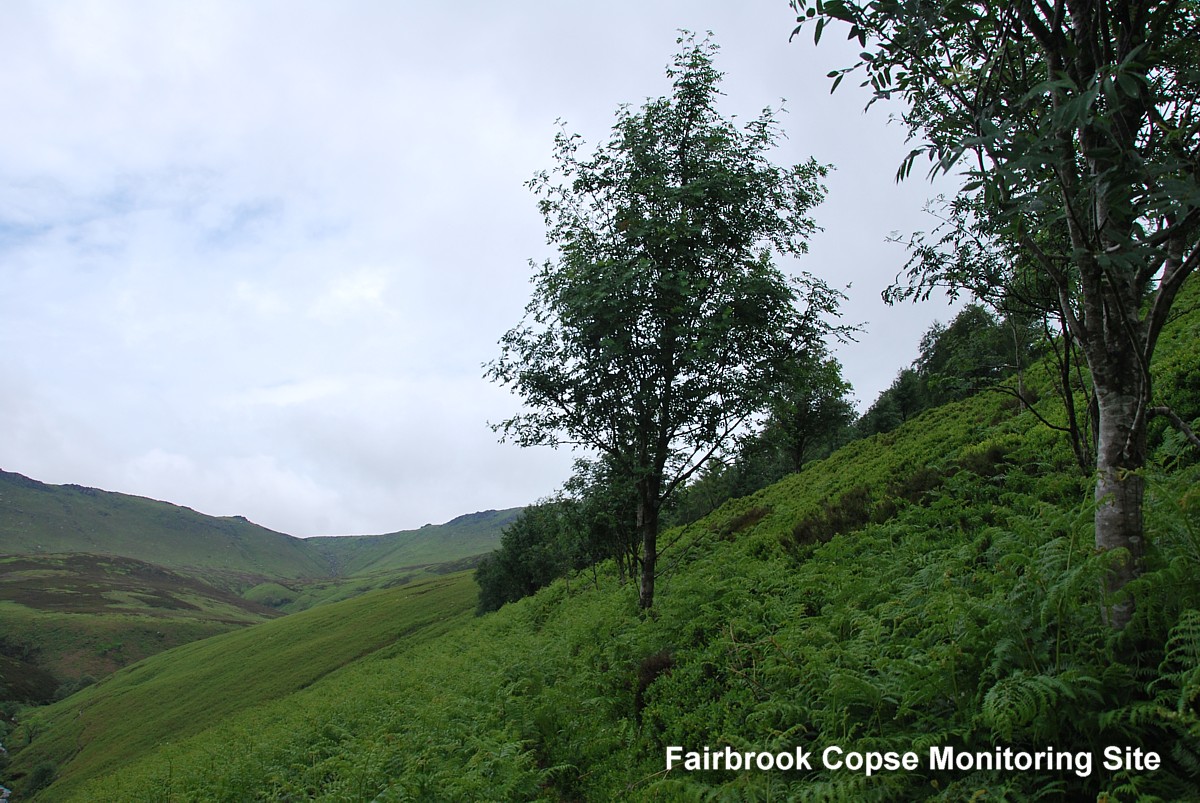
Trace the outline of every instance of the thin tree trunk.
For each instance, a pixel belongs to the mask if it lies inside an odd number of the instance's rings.
[[[1126,390],[1105,390],[1098,387],[1095,392],[1099,407],[1095,528],[1095,544],[1100,551],[1126,549],[1128,556],[1114,565],[1107,579],[1106,590],[1110,593],[1119,591],[1140,573],[1145,550],[1143,518],[1144,480],[1140,470],[1144,467],[1146,447],[1145,417],[1138,412],[1143,409],[1137,395]],[[1130,621],[1134,608],[1133,599],[1125,598],[1105,610],[1109,625],[1116,629],[1123,629]]]
[[[637,523],[642,545],[642,560],[639,593],[639,606],[644,609],[652,608],[654,598],[659,510],[656,489],[651,490],[649,481],[644,479],[638,482],[639,490],[637,517]]]

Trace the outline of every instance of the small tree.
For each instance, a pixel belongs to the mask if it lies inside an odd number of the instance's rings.
[[[575,568],[573,550],[575,535],[571,526],[573,500],[549,499],[525,508],[502,532],[500,548],[483,558],[475,572],[475,579],[480,588],[477,612],[482,614],[498,609],[504,604],[529,596]]]
[[[638,563],[639,544],[637,540],[636,513],[636,491],[625,476],[614,470],[609,459],[595,460],[580,459],[576,461],[573,474],[564,485],[563,492],[576,503],[572,509],[576,538],[574,549],[580,566],[591,566],[610,558],[614,560],[621,583],[625,582],[627,576],[635,576]]]
[[[903,278],[883,292],[885,301],[892,303],[907,299],[927,299],[936,287],[955,297],[965,291],[1002,316],[1011,338],[1010,350],[1018,377],[1013,392],[1042,423],[1068,435],[1079,468],[1087,475],[1095,471],[1098,410],[1092,385],[1083,368],[1087,361],[1069,325],[1071,295],[1061,295],[1051,280],[1040,268],[1034,254],[1006,236],[1007,227],[1003,215],[992,215],[982,194],[961,194],[952,200],[936,199],[943,212],[930,211],[941,220],[933,233],[916,232],[905,242],[912,253]],[[1053,388],[1063,406],[1064,423],[1056,423],[1044,417],[1030,402],[1023,384],[1023,367],[1033,353],[1027,347],[1039,341],[1055,377]],[[1066,236],[1062,221],[1042,220],[1034,226],[1043,251],[1050,250],[1046,244]]]
[[[787,472],[799,472],[812,457],[832,452],[834,442],[855,418],[853,405],[848,397],[851,387],[842,377],[840,364],[832,358],[801,361],[791,366],[783,387],[772,400],[769,419],[763,434],[765,440],[776,445],[785,456]]]
[[[634,490],[641,555],[639,603],[650,608],[654,597],[660,516],[664,502],[711,456],[766,405],[786,363],[822,340],[833,328],[824,318],[835,313],[842,296],[808,274],[791,283],[773,264],[772,254],[799,255],[816,226],[807,213],[823,196],[824,168],[813,161],[783,169],[766,159],[779,134],[771,109],[740,129],[716,110],[720,75],[713,66],[716,45],[687,36],[667,75],[674,80],[674,95],[649,101],[637,112],[621,107],[610,140],[589,158],[579,156],[580,138],[560,133],[555,142],[556,170],[530,181],[559,257],[538,267],[524,321],[501,338],[501,357],[486,366],[486,376],[517,391],[529,409],[494,427],[521,445],[575,445],[599,452]]]

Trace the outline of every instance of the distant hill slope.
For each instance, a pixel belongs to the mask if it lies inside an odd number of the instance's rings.
[[[63,800],[82,780],[118,768],[158,747],[218,725],[234,716],[282,699],[318,683],[322,695],[339,696],[336,672],[349,665],[361,668],[380,658],[395,658],[469,620],[475,603],[476,587],[468,573],[462,573],[368,594],[177,648],[125,669],[58,704],[38,711],[34,732],[46,734],[19,754],[33,766],[42,761],[62,762],[63,774],[47,799]],[[218,799],[242,799],[233,787]],[[338,730],[338,722],[327,722],[322,726]],[[18,766],[10,779],[25,770]]]
[[[464,515],[440,525],[427,525],[419,529],[382,535],[314,537],[305,539],[306,545],[314,549],[337,575],[353,575],[453,561],[491,551],[498,547],[500,533],[520,512],[522,507],[503,510],[491,510]]]
[[[464,514],[447,523],[380,535],[298,538],[268,529],[240,517],[211,517],[185,507],[141,497],[73,485],[49,485],[15,473],[0,471],[0,555],[34,555],[78,553],[127,557],[200,577],[208,582],[240,592],[266,582],[339,578],[451,563],[496,549],[504,527],[520,512],[520,508]]]
[[[53,486],[13,473],[0,471],[0,555],[67,553],[88,553],[128,557],[179,571],[197,572],[230,588],[243,588],[260,582],[262,578],[297,578],[329,575],[330,568],[303,540],[264,528],[239,517],[221,518],[206,516],[188,508],[146,498],[73,485]]]
[[[503,527],[519,510],[489,511],[461,516],[446,524],[384,535],[303,539],[272,531],[239,517],[211,518],[188,508],[140,497],[71,485],[48,485],[15,473],[0,471],[0,701],[45,702],[67,689],[161,651],[273,617],[470,568],[479,556],[497,547]]]
[[[172,647],[280,616],[277,611],[169,570],[129,558],[86,554],[0,556],[0,659],[0,700],[47,702],[63,685],[85,683],[89,677],[100,677],[130,663]]]

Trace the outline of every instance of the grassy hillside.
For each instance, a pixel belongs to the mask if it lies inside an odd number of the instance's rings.
[[[9,776],[16,783],[46,761],[57,766],[62,778],[43,799],[64,800],[82,781],[106,771],[112,771],[160,747],[224,723],[242,712],[269,705],[331,677],[324,689],[340,684],[336,673],[346,665],[364,667],[384,659],[403,661],[403,654],[467,619],[474,604],[475,588],[468,574],[460,574],[355,598],[180,647],[127,668],[56,705],[41,709],[6,741],[11,749],[29,743],[16,756]]]
[[[367,592],[390,588],[472,569],[486,553],[477,553],[464,558],[445,562],[402,566],[325,579],[311,579],[299,582],[285,580],[266,583],[248,590],[244,595],[248,599],[262,602],[284,613],[291,613],[351,598]],[[494,536],[498,542],[498,533]]]
[[[517,516],[521,508],[498,511],[492,510],[463,515],[441,525],[428,524],[419,529],[371,536],[312,537],[305,539],[305,545],[329,565],[332,577],[293,582],[269,582],[248,590],[245,596],[289,613],[349,598],[370,591],[388,588],[473,568],[480,558],[498,547],[503,529]]]
[[[1155,433],[1156,459],[1148,470],[1146,574],[1127,588],[1137,599],[1136,618],[1121,634],[1104,625],[1102,579],[1117,554],[1097,555],[1092,545],[1091,481],[1077,470],[1064,440],[1002,394],[987,394],[928,412],[892,433],[863,440],[750,497],[729,502],[708,518],[667,534],[656,609],[639,611],[634,587],[607,570],[562,581],[484,618],[453,617],[411,636],[396,628],[394,645],[354,661],[351,649],[338,672],[305,684],[270,685],[222,702],[246,661],[268,678],[353,632],[341,615],[369,616],[373,605],[411,587],[321,608],[160,655],[31,718],[9,742],[23,746],[8,772],[18,791],[53,780],[34,800],[903,800],[1194,800],[1200,781],[1200,466],[1175,435]],[[1195,313],[1177,322],[1164,344],[1158,379],[1189,420],[1200,411],[1193,381],[1200,322]],[[668,768],[668,747],[814,755],[811,767],[781,771]],[[828,747],[844,752],[914,754],[912,768],[871,772],[825,765],[819,758]],[[982,765],[998,751],[1067,756],[1072,766],[1052,770],[1013,770]],[[280,662],[261,635],[318,613],[332,618],[289,633],[289,660]],[[1155,751],[1162,765],[1101,766],[1105,749]],[[932,749],[955,750],[977,764],[939,769],[930,758]],[[1044,417],[1057,415],[1049,389],[1030,371]],[[207,650],[237,637],[258,651]],[[151,685],[159,677],[175,677],[168,694]],[[457,604],[470,607],[470,585],[462,585]],[[139,711],[135,723],[118,719],[119,711]]]
[[[52,486],[13,473],[0,471],[0,555],[71,553],[87,553],[127,557],[179,571],[195,573],[231,588],[244,588],[260,582],[262,578],[293,578],[328,575],[329,567],[300,540],[262,527],[239,517],[221,518],[206,516],[188,508],[135,496],[70,485]]]
[[[378,536],[301,539],[274,532],[239,518],[213,518],[189,509],[149,499],[76,486],[53,486],[0,470],[0,701],[45,702],[69,688],[163,650],[276,616],[470,568],[476,558],[498,546],[501,530],[517,511],[491,511],[463,516],[447,524]]]
[[[457,799],[946,799],[1093,799],[1106,791],[1121,800],[1147,795],[1182,800],[1200,763],[1200,722],[1193,702],[1200,642],[1200,599],[1194,583],[1200,516],[1192,468],[1155,478],[1149,524],[1155,543],[1153,570],[1138,586],[1139,618],[1127,633],[1116,637],[1101,623],[1099,592],[1103,561],[1090,550],[1088,488],[1059,438],[994,394],[933,411],[895,432],[853,444],[820,464],[673,534],[658,608],[639,615],[635,590],[604,574],[596,586],[577,577],[481,619],[456,618],[435,638],[398,642],[404,654],[348,663],[337,675],[256,707],[236,706],[197,722],[137,684],[139,677],[194,670],[202,644],[171,651],[59,705],[32,721],[33,745],[15,757],[13,769],[25,773],[50,760],[60,778],[40,799],[200,800],[237,798],[354,800]],[[778,751],[842,746],[845,750],[914,751],[922,758],[918,770],[872,774],[820,767],[799,772],[664,771],[667,745]],[[1170,764],[1167,772],[1093,770],[1090,774],[939,770],[926,767],[928,747],[1043,749],[1099,752],[1107,744],[1155,747]],[[101,715],[119,702],[154,719],[126,732]],[[228,680],[184,696],[190,712],[203,710]],[[229,636],[249,639],[297,619],[290,617]],[[351,609],[337,605],[310,611],[331,616]],[[298,655],[321,652],[295,642]],[[342,604],[369,606],[371,596]],[[220,673],[245,659],[232,656]],[[77,709],[86,725],[70,724]]]
[[[429,574],[426,570],[481,555],[496,549],[502,529],[516,516],[520,508],[463,515],[447,523],[381,535],[297,538],[269,530],[239,517],[214,518],[183,507],[134,496],[71,485],[52,486],[9,472],[0,471],[0,555],[37,555],[73,553],[127,557],[198,577],[207,582],[248,594],[248,598],[269,604],[287,599],[295,609],[384,586],[406,576],[409,580]],[[361,578],[346,584],[343,578]]]
[[[315,537],[305,539],[305,543],[324,559],[337,575],[356,575],[449,562],[489,552],[498,546],[500,533],[520,512],[520,507],[498,511],[493,510],[464,515],[440,525],[429,524],[417,530],[403,531],[384,535],[362,536]]]
[[[0,650],[9,660],[0,664],[0,698],[46,702],[65,683],[105,675],[120,667],[175,646],[278,616],[276,611],[168,570],[132,559],[98,555],[68,554],[0,557]],[[41,679],[31,686],[33,676]]]

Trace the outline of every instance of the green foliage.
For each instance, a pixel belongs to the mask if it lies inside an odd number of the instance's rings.
[[[933,406],[963,398],[993,385],[1030,360],[1030,332],[1018,332],[1015,352],[1012,335],[988,311],[978,304],[971,304],[960,311],[949,325],[934,324],[922,338],[917,368],[925,380]]]
[[[857,441],[750,497],[730,500],[708,518],[670,532],[656,607],[639,615],[637,595],[611,562],[597,566],[595,583],[558,581],[485,617],[470,617],[472,584],[437,591],[412,588],[323,608],[162,655],[87,689],[34,720],[33,746],[14,758],[21,772],[48,759],[62,776],[36,800],[781,800],[1193,800],[1200,766],[1200,586],[1200,506],[1195,467],[1149,471],[1147,572],[1121,592],[1137,596],[1136,616],[1120,634],[1105,625],[1103,580],[1115,555],[1091,548],[1091,490],[1075,469],[1069,444],[998,394],[982,394],[924,413],[898,430]],[[779,751],[835,745],[851,750],[913,751],[923,758],[918,770],[872,775],[816,768],[805,772],[663,771],[666,745]],[[154,678],[170,679],[173,696],[194,684],[196,706],[210,705],[246,682],[231,666],[268,676],[324,654],[371,622],[394,622],[387,646],[347,645],[337,668],[306,683],[279,683],[209,717],[187,729],[153,696]],[[1092,773],[929,770],[928,748],[1044,750],[1048,745],[1097,757]],[[1108,744],[1159,750],[1165,763],[1158,771],[1104,770],[1097,759]],[[794,528],[813,516],[830,524],[827,537],[795,545]],[[220,694],[194,674],[204,665],[227,684]],[[267,636],[284,637],[294,652],[270,657]],[[81,708],[88,730],[82,753],[73,718]],[[117,713],[136,718],[134,733],[118,728]]]
[[[602,457],[598,460],[577,459],[573,474],[556,497],[526,508],[505,528],[499,549],[481,559],[474,574],[481,593],[477,612],[481,614],[495,610],[504,604],[532,594],[556,579],[590,567],[595,580],[597,563],[613,559],[622,578],[634,575],[639,562],[636,517],[637,502],[633,487],[614,467],[611,459]]]
[[[842,295],[809,274],[790,280],[773,264],[774,254],[800,255],[815,225],[808,212],[822,199],[825,168],[812,161],[783,169],[767,160],[779,134],[772,110],[740,128],[717,110],[720,75],[713,63],[716,45],[687,37],[668,74],[674,83],[674,95],[648,101],[637,111],[621,107],[609,141],[588,158],[581,158],[579,137],[560,134],[556,139],[554,175],[543,173],[530,182],[559,257],[538,268],[524,321],[501,338],[501,356],[487,366],[486,375],[519,394],[528,409],[495,427],[520,445],[580,445],[603,454],[624,481],[636,489],[642,553],[642,606],[652,605],[660,512],[673,493],[758,412],[764,410],[793,358],[835,330],[824,318],[835,314]]]
[[[1098,549],[1127,553],[1105,582],[1116,591],[1143,571],[1142,469],[1147,459],[1147,410],[1153,405],[1149,366],[1182,286],[1200,263],[1200,153],[1194,133],[1200,124],[1197,88],[1200,84],[1200,12],[1194,3],[1111,2],[987,4],[958,0],[946,3],[792,0],[801,28],[813,22],[815,40],[829,21],[842,21],[864,49],[855,65],[831,74],[839,78],[861,68],[875,100],[903,100],[900,118],[917,144],[897,173],[903,179],[922,154],[932,161],[931,175],[962,169],[963,184],[951,207],[962,214],[935,246],[915,237],[908,286],[892,296],[924,298],[937,286],[969,291],[984,299],[1028,286],[1062,324],[1062,366],[1075,346],[1085,356],[1094,395],[1096,493],[1095,542]],[[1062,390],[1079,462],[1092,450],[1071,407],[1072,389],[1065,381]],[[1130,597],[1115,600],[1109,619],[1118,630],[1131,620]]]
[[[85,793],[139,800],[157,788],[190,800],[256,789],[268,797],[562,799],[660,799],[664,796],[819,799],[823,795],[906,799],[926,796],[935,781],[948,800],[984,787],[1020,799],[1054,787],[1074,797],[1123,781],[1099,772],[1089,780],[951,773],[936,777],[921,772],[866,779],[844,773],[660,775],[665,744],[730,744],[747,749],[789,749],[796,744],[843,744],[859,749],[927,750],[928,745],[1009,745],[1039,750],[1047,740],[1081,749],[1100,745],[1098,713],[1122,699],[1135,700],[1142,681],[1112,668],[1114,657],[1099,619],[1098,580],[1104,565],[1085,547],[1086,509],[1064,513],[1023,493],[1003,501],[1011,467],[992,477],[960,470],[890,521],[845,533],[793,560],[772,545],[787,537],[789,495],[778,491],[755,503],[733,505],[680,542],[691,556],[686,570],[665,580],[656,618],[631,618],[636,600],[617,585],[566,594],[562,583],[393,659],[347,667],[334,685],[322,684],[277,706],[237,715],[216,729],[126,768]],[[1166,644],[1170,674],[1182,675],[1191,648],[1182,626]],[[1179,779],[1159,773],[1137,781],[1147,793],[1167,791]],[[1128,742],[1149,738],[1136,713]],[[1003,516],[1002,527],[971,524],[985,515]],[[1159,681],[1177,706],[1180,683]],[[967,529],[947,534],[950,509]],[[906,438],[898,447],[910,458],[919,442]]]
[[[478,614],[496,610],[504,604],[530,595],[577,566],[572,565],[572,543],[576,533],[568,519],[570,500],[545,501],[528,507],[503,531],[500,548],[483,559],[475,572],[475,579],[480,588]]]
[[[927,389],[919,374],[913,369],[907,368],[901,370],[888,388],[884,390],[857,422],[858,433],[863,436],[890,432],[930,407]]]
[[[57,772],[55,765],[49,762],[43,762],[35,767],[30,773],[25,789],[27,794],[34,794],[41,790],[53,782]]]
[[[857,422],[858,434],[864,436],[890,431],[927,409],[964,398],[986,389],[1000,387],[1002,383],[1029,363],[1033,356],[1033,335],[1025,324],[1013,319],[1001,323],[979,304],[971,304],[960,311],[948,326],[935,322],[922,336],[918,357],[911,368],[903,369],[889,387],[884,390]],[[1015,394],[1026,395],[1021,387],[1008,389]]]
[[[469,568],[471,559],[496,547],[501,528],[517,514],[517,509],[469,514],[442,525],[378,536],[299,539],[266,530],[239,518],[214,518],[162,502],[75,486],[50,486],[15,474],[0,472],[0,609],[0,698],[43,703],[59,698],[84,675],[101,677],[160,651],[274,617],[278,611],[292,612]]]
[[[42,703],[59,698],[85,675],[99,677],[165,649],[271,618],[274,612],[190,577],[132,559],[101,555],[59,554],[0,557],[0,570],[6,580],[0,584],[0,677],[0,698]]]
[[[96,679],[90,675],[85,674],[64,683],[57,688],[54,695],[54,700],[61,700],[95,683]]]
[[[610,558],[614,560],[621,577],[635,576],[639,560],[638,549],[640,545],[637,528],[637,489],[616,469],[611,460],[602,458],[594,461],[577,459],[572,477],[563,485],[564,496],[573,502],[565,508],[574,534],[570,541],[571,560],[575,566],[594,566],[601,561]]]
[[[468,576],[461,574],[365,595],[267,622],[264,628],[249,628],[188,644],[132,666],[82,690],[62,702],[22,717],[21,732],[29,736],[30,745],[14,755],[13,772],[26,771],[46,760],[56,764],[63,777],[54,784],[52,800],[61,800],[83,780],[116,768],[150,752],[161,743],[183,739],[309,687],[345,666],[372,656],[388,655],[438,636],[469,615],[475,589]]]
[[[842,379],[840,363],[833,359],[825,359],[814,346],[809,353],[791,362],[785,369],[785,379],[773,394],[767,418],[751,432],[739,438],[736,446],[724,460],[710,462],[672,501],[667,511],[667,520],[672,524],[687,524],[709,514],[728,499],[751,494],[802,468],[808,462],[826,457],[853,437],[854,410],[848,396],[852,387]]]

